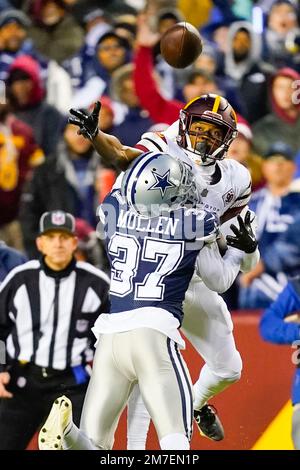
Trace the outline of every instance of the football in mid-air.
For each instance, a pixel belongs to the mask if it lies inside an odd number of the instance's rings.
[[[198,31],[194,26],[187,22],[180,22],[168,29],[161,38],[160,43],[160,50],[163,57],[168,64],[175,68],[184,68],[193,63],[201,53],[203,45],[201,37]]]

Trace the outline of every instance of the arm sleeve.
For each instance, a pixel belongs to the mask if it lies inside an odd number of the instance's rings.
[[[260,322],[260,333],[263,339],[270,342],[278,344],[290,344],[300,339],[300,328],[299,324],[291,323],[285,323],[284,318],[293,312],[300,310],[300,300],[293,288],[291,284],[288,284],[278,297],[276,301],[264,312]]]
[[[247,205],[251,199],[252,191],[252,185],[251,176],[248,169],[243,166],[239,164],[238,167],[238,171],[234,172],[237,174],[237,181],[239,185],[236,191],[237,196],[232,204],[231,203],[230,209],[239,207],[243,207]]]
[[[258,248],[256,248],[256,250],[252,253],[244,253],[243,258],[241,262],[240,269],[241,272],[246,273],[250,272],[256,266],[260,259],[260,253]]]
[[[197,257],[196,266],[196,271],[208,288],[219,293],[223,293],[229,289],[238,275],[240,269],[240,265],[243,254],[241,251],[231,247],[228,248],[223,258],[221,257],[217,243],[215,242],[204,246]]]
[[[166,100],[158,91],[153,75],[154,68],[152,54],[152,49],[147,47],[139,47],[136,53],[134,62],[135,64],[134,81],[137,95],[140,101],[141,106],[148,111],[152,120],[156,122],[171,124],[178,119],[179,112],[183,105],[181,102],[174,100]]]

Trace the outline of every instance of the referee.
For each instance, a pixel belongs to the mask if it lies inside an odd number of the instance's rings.
[[[74,405],[74,421],[79,424],[80,414],[89,377],[89,363],[93,357],[92,345],[94,341],[91,328],[101,312],[107,312],[109,308],[108,299],[109,279],[103,272],[87,263],[75,260],[74,255],[77,245],[77,239],[75,235],[75,219],[71,214],[60,211],[45,212],[40,219],[40,233],[36,241],[38,249],[42,255],[40,260],[33,260],[15,268],[10,272],[0,287],[0,343],[6,341],[7,356],[5,365],[0,365],[0,450],[19,450],[24,449],[49,412],[53,401],[58,396],[64,394],[71,398]]]

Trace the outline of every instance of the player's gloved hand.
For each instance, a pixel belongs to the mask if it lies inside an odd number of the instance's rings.
[[[99,115],[101,107],[101,102],[97,101],[91,114],[88,114],[80,110],[70,109],[70,114],[72,115],[68,120],[69,123],[77,126],[80,128],[79,133],[88,139],[93,140],[96,136],[98,132]]]
[[[256,250],[258,242],[257,241],[254,233],[251,226],[251,212],[247,211],[244,221],[240,215],[237,217],[239,225],[239,228],[232,224],[231,223],[230,227],[235,236],[227,235],[226,240],[228,245],[243,251],[246,253],[252,253]]]

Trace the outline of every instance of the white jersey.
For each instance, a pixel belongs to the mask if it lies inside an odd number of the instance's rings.
[[[233,217],[240,212],[241,208],[247,205],[251,196],[251,179],[249,171],[244,166],[232,159],[226,159],[218,161],[212,165],[203,165],[194,163],[188,156],[189,152],[177,145],[175,136],[169,137],[169,129],[173,129],[173,124],[165,133],[144,133],[136,147],[144,151],[160,151],[181,159],[187,164],[192,167],[194,174],[199,177],[199,184],[203,186],[203,179],[206,184],[206,188],[202,192],[200,205],[207,211],[216,213],[221,219],[221,223]]]

